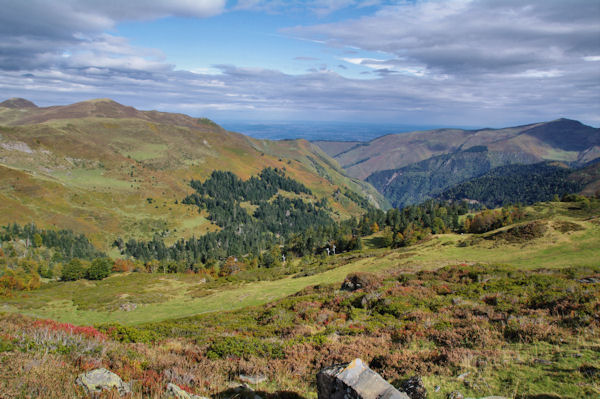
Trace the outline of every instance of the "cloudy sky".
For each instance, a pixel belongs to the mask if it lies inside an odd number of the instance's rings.
[[[105,96],[138,108],[182,112],[195,116],[206,116],[216,120],[304,120],[381,122],[409,124],[461,126],[503,126],[567,117],[600,126],[600,0],[432,0],[428,1],[338,0],[163,0],[0,0],[0,98],[25,97],[43,106],[68,103]]]

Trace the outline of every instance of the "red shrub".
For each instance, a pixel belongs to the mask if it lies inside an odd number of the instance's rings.
[[[37,320],[32,324],[36,327],[43,327],[53,331],[62,331],[71,334],[82,335],[88,338],[105,341],[108,337],[104,333],[99,331],[95,328],[91,326],[76,326],[72,324],[68,323],[63,323],[57,322],[53,320]]]

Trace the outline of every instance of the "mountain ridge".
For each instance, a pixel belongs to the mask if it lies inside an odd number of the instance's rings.
[[[140,111],[107,99],[98,99],[68,105],[42,108],[0,108],[0,224],[36,222],[41,227],[66,228],[89,235],[95,244],[107,250],[107,243],[116,236],[151,239],[154,234],[167,234],[167,240],[204,234],[218,228],[194,207],[181,204],[181,200],[191,193],[190,180],[206,180],[213,170],[231,171],[244,180],[266,168],[277,168],[310,188],[317,199],[328,198],[333,218],[338,220],[362,214],[362,205],[343,194],[347,190],[371,199],[371,205],[385,206],[385,199],[368,184],[346,175],[336,162],[315,145],[305,140],[276,141],[262,140],[227,131],[208,119],[151,111]]]
[[[386,135],[365,143],[357,143],[350,148],[342,142],[314,142],[336,160],[352,176],[365,179],[373,173],[385,170],[397,169],[434,156],[466,149],[479,145],[487,145],[492,151],[503,152],[523,152],[535,156],[537,161],[550,160],[563,160],[571,162],[586,162],[597,157],[597,153],[600,149],[600,130],[566,118],[561,118],[548,122],[541,122],[498,129],[481,129],[475,130],[453,129],[439,129]],[[555,137],[577,131],[577,137],[569,140],[570,146],[563,148],[557,146],[565,142]],[[573,147],[581,137],[587,137],[586,147],[576,146],[579,154],[573,154]],[[341,152],[336,149],[346,146]]]

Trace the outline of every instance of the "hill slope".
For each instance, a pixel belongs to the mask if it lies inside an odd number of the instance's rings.
[[[343,168],[352,176],[364,179],[378,171],[396,169],[436,156],[455,152],[477,146],[487,146],[490,151],[515,154],[520,158],[530,158],[532,163],[547,160],[556,160],[583,163],[590,161],[600,156],[600,129],[584,125],[577,121],[565,119],[559,119],[554,121],[500,129],[465,130],[459,129],[442,129],[384,136],[366,143],[359,143],[349,148],[345,144],[335,145],[335,142],[314,142],[338,161]]]
[[[555,194],[561,197],[565,194],[579,192],[584,188],[585,183],[572,177],[577,172],[563,164],[557,163],[544,162],[544,163],[525,165],[509,165],[493,169],[480,177],[469,180],[452,187],[438,195],[438,199],[459,201],[464,199],[478,201],[487,207],[492,208],[514,203],[531,204],[538,202],[552,200]]]
[[[172,239],[202,234],[216,228],[192,206],[181,204],[181,199],[193,192],[189,184],[190,179],[206,179],[213,170],[228,170],[245,179],[267,167],[282,168],[286,174],[304,184],[315,193],[316,198],[328,198],[335,218],[344,218],[361,213],[361,207],[347,196],[333,193],[349,190],[370,198],[373,204],[383,204],[384,200],[373,188],[357,179],[348,178],[335,162],[316,146],[304,140],[277,141],[257,140],[238,134],[226,131],[211,121],[177,114],[137,110],[106,99],[92,100],[70,105],[39,108],[23,99],[12,99],[0,104],[0,224],[35,222],[40,225],[72,229],[89,235],[103,249],[115,236],[149,238],[158,232],[170,232]]]

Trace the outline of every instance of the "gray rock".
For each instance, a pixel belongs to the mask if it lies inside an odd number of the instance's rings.
[[[407,394],[411,399],[427,399],[427,391],[420,376],[414,376],[403,382],[401,386],[401,390]]]
[[[115,387],[121,396],[130,393],[131,391],[129,384],[123,382],[121,378],[116,374],[104,368],[100,368],[79,375],[76,380],[76,383],[84,387],[84,388],[88,394],[101,392],[103,390],[111,390]]]
[[[457,379],[460,381],[464,380],[464,379],[470,375],[470,372],[465,372],[467,373],[464,373],[458,376]]]
[[[584,277],[586,278],[579,279],[578,282],[585,284],[593,284],[598,283],[600,282],[600,278],[592,277]]]
[[[119,307],[121,311],[125,311],[127,312],[135,310],[137,308],[137,304],[127,302],[129,303],[124,303],[119,306],[121,307]]]
[[[239,380],[246,383],[255,385],[266,381],[267,380],[266,376],[262,375],[246,375],[240,374],[238,377]]]
[[[458,391],[453,391],[447,395],[447,399],[464,399],[464,396]]]
[[[167,384],[166,395],[168,398],[183,399],[207,399],[209,398],[202,397],[197,395],[191,394],[185,391],[178,386],[172,383]]]
[[[349,364],[332,366],[320,371],[317,376],[318,399],[411,399],[405,393],[401,393],[379,375],[364,364],[361,359],[356,359]]]

